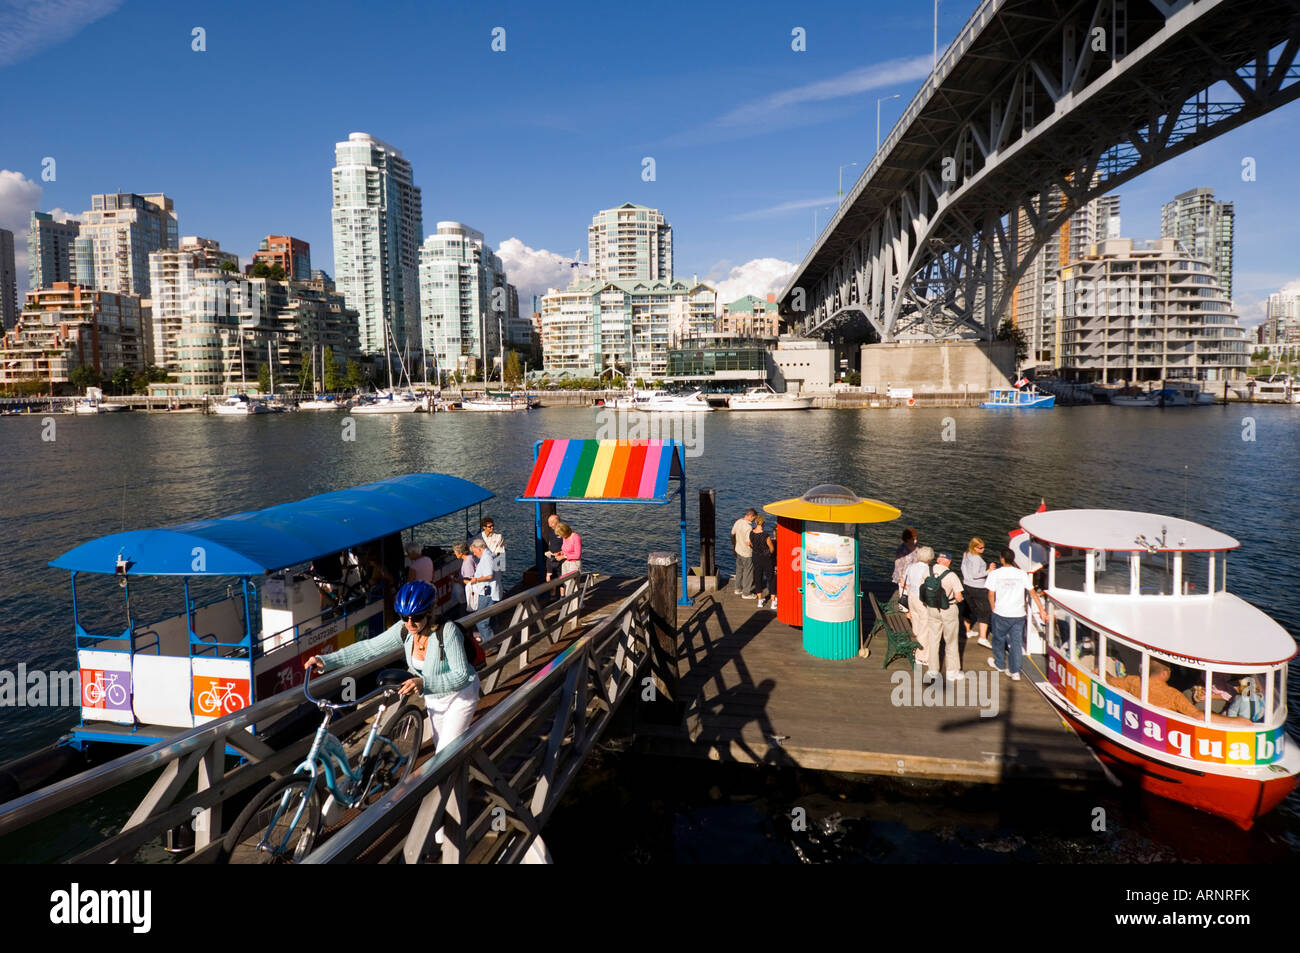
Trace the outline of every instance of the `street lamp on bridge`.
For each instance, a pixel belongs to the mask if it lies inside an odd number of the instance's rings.
[[[839,166],[839,186],[837,190],[837,208],[842,200],[842,196],[843,192],[842,187],[842,177],[843,169],[847,167],[852,167],[856,166],[857,162],[850,162],[850,163]]]
[[[885,101],[900,98],[901,94],[892,94],[894,95],[878,98],[877,103],[876,143],[876,153],[878,154],[880,146],[881,132],[881,104]]]

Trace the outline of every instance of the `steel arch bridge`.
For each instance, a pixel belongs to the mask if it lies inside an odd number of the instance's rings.
[[[782,314],[805,335],[877,336],[884,342],[906,337],[993,337],[1013,290],[1043,245],[1081,205],[1182,153],[1300,97],[1300,0],[984,0],[941,59],[779,297]],[[1062,200],[1048,200],[1054,187]]]

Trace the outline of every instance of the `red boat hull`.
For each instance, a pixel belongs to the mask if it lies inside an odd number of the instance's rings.
[[[1275,808],[1296,786],[1298,777],[1281,775],[1265,780],[1229,776],[1187,769],[1136,753],[1094,730],[1067,710],[1062,712],[1070,724],[1107,765],[1137,782],[1143,790],[1229,820],[1244,830],[1249,830],[1257,819]]]

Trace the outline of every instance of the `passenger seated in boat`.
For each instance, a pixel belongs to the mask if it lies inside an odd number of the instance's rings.
[[[1231,693],[1221,688],[1217,678],[1212,686],[1211,712],[1215,715],[1221,715],[1232,697]],[[1203,685],[1198,684],[1188,688],[1183,693],[1186,698],[1204,712],[1206,693]]]
[[[1224,714],[1229,717],[1247,718],[1252,722],[1258,723],[1264,721],[1265,707],[1263,694],[1259,689],[1257,680],[1249,675],[1240,679],[1237,685],[1238,693],[1228,705]]]
[[[1171,669],[1160,661],[1151,658],[1149,665],[1148,692],[1147,702],[1158,707],[1199,720],[1204,718],[1203,711],[1199,709],[1180,692],[1169,684]],[[1106,676],[1107,682],[1140,699],[1141,695],[1141,676],[1136,674],[1132,675],[1119,675],[1108,672]]]

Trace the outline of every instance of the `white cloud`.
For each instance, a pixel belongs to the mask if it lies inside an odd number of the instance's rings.
[[[814,198],[797,200],[754,210],[729,217],[733,220],[749,220],[774,217],[778,217],[787,212],[822,206],[835,206],[838,200],[836,196],[825,196]]]
[[[1234,296],[1233,305],[1242,327],[1253,328],[1263,323],[1268,317],[1268,295],[1274,292],[1254,290],[1240,292]],[[1293,296],[1300,296],[1300,278],[1285,280],[1279,275],[1274,283],[1280,285],[1276,293]]]
[[[526,245],[521,240],[512,237],[502,242],[497,251],[507,275],[507,280],[518,289],[520,313],[531,314],[533,295],[543,295],[550,288],[565,288],[576,278],[585,278],[589,270],[586,262],[577,267],[572,267],[574,259],[543,249],[534,249]]]
[[[23,2],[19,0],[0,0],[0,68],[11,65],[67,40],[86,26],[116,10],[123,0],[42,0],[38,2]]]
[[[794,272],[796,264],[775,258],[759,258],[731,268],[724,279],[706,282],[716,289],[719,308],[748,294],[764,298],[770,293],[779,293]]]
[[[20,297],[28,289],[27,266],[27,238],[31,212],[38,209],[43,190],[39,184],[26,178],[21,172],[0,169],[0,228],[13,231],[17,282]]]

